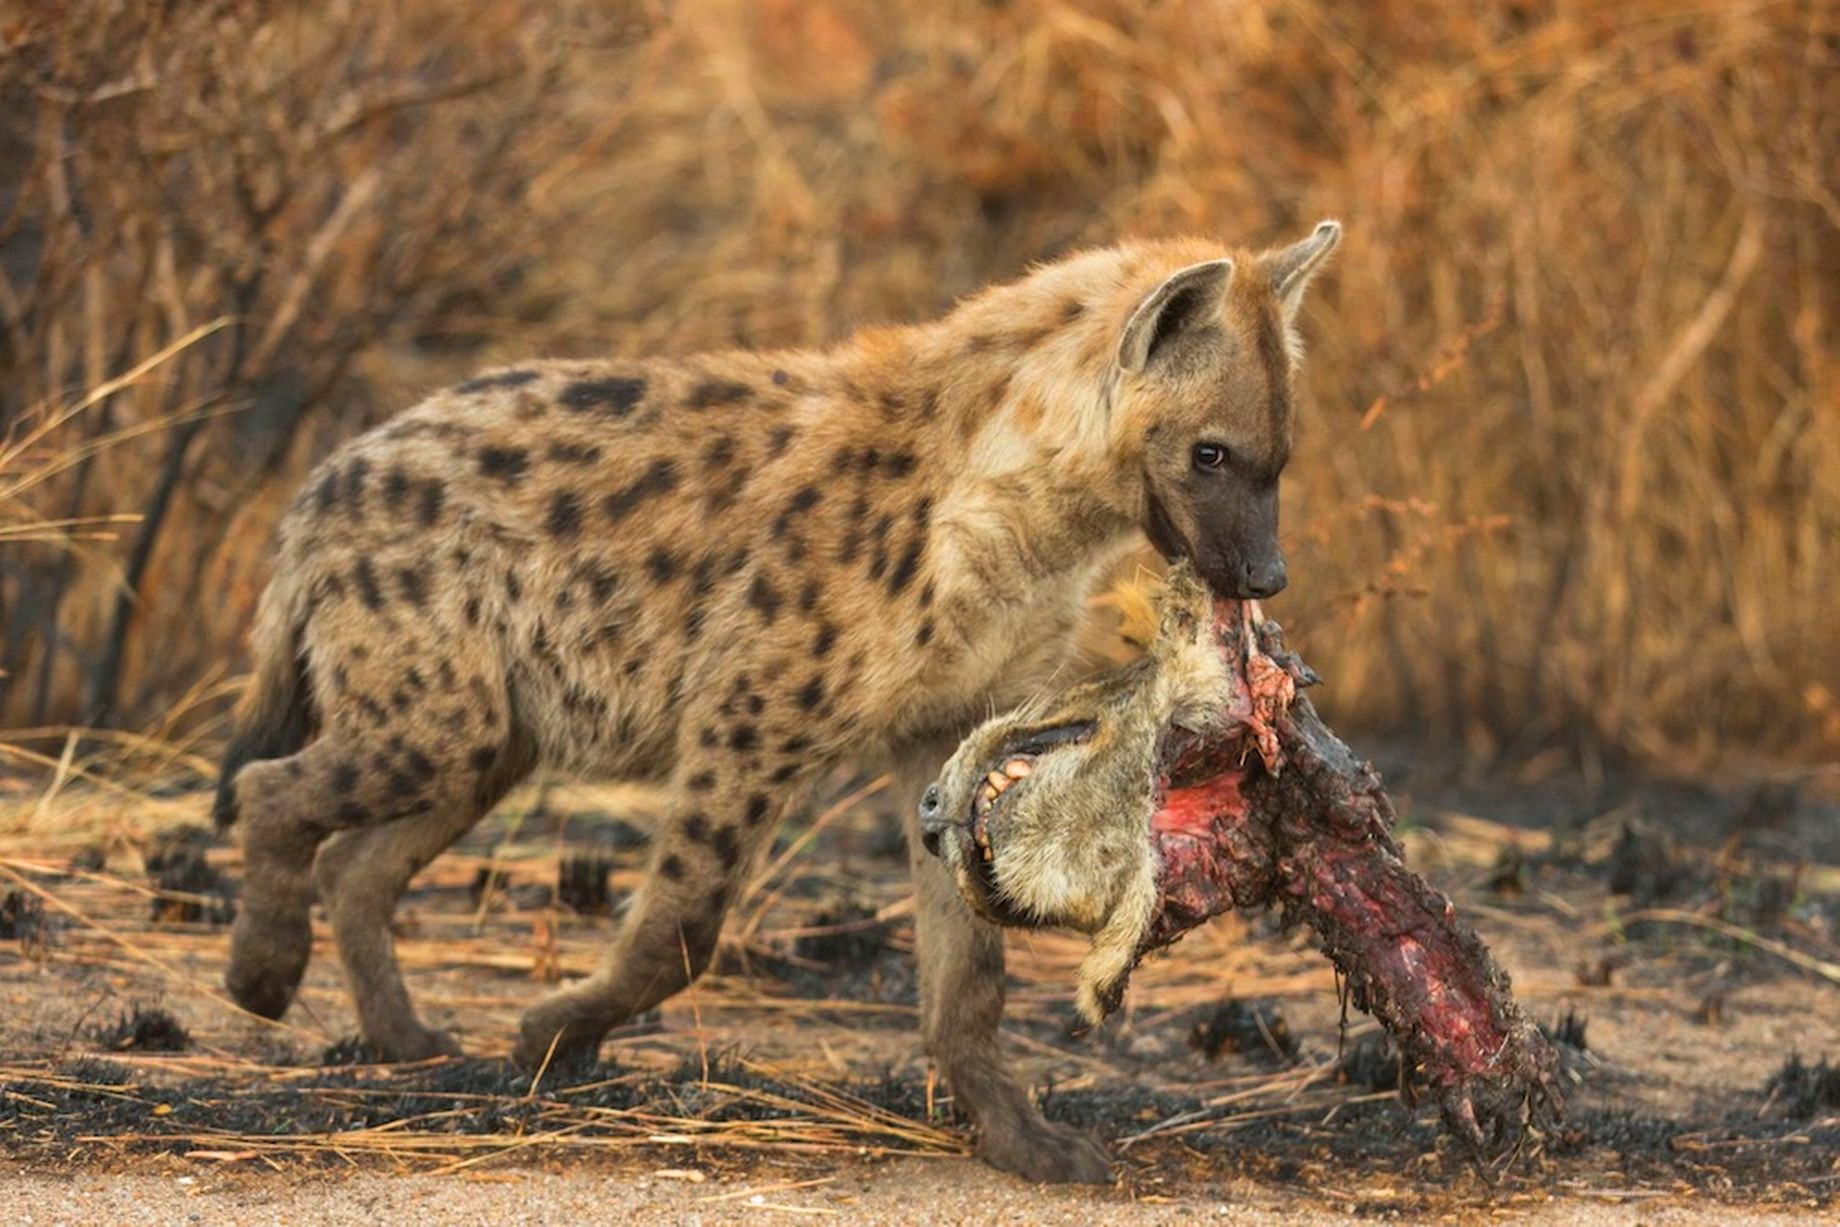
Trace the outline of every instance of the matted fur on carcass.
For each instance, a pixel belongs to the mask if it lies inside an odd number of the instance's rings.
[[[1348,983],[1353,1001],[1387,1026],[1417,1078],[1436,1098],[1450,1127],[1485,1159],[1508,1153],[1561,1110],[1552,1049],[1513,1002],[1508,978],[1448,899],[1405,867],[1379,777],[1328,730],[1299,690],[1317,680],[1253,602],[1215,599],[1190,569],[1180,564],[1168,576],[1156,638],[1143,658],[987,722],[963,742],[922,802],[923,838],[952,868],[965,900],[987,918],[1012,926],[1066,926],[1092,935],[1079,975],[1078,1008],[1095,1023],[1116,1007],[1138,960],[1221,911],[1277,903],[1289,921],[1309,924]]]

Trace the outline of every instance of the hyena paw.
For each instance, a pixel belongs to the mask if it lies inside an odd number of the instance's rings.
[[[224,977],[225,987],[235,1001],[249,1012],[270,1019],[278,1019],[288,1010],[305,970],[311,952],[311,931],[305,915],[263,916],[247,905],[233,928],[230,956]]]
[[[598,1059],[602,1032],[585,1032],[567,1016],[536,1006],[526,1013],[520,1025],[520,1034],[512,1054],[513,1063],[522,1070],[533,1072],[546,1066],[552,1070],[589,1069]]]
[[[286,1012],[292,1002],[297,984],[297,977],[292,977],[271,967],[242,965],[232,961],[225,974],[224,984],[231,997],[244,1009],[263,1018],[277,1020]]]
[[[1106,1147],[1091,1134],[1067,1125],[1051,1123],[1038,1115],[1011,1123],[1005,1128],[981,1131],[976,1150],[978,1157],[991,1165],[1035,1183],[1067,1183],[1108,1184],[1112,1182],[1111,1157]]]
[[[406,1028],[376,1037],[366,1035],[365,1044],[381,1063],[409,1063],[440,1057],[462,1055],[462,1047],[448,1031],[416,1025],[413,1029]]]

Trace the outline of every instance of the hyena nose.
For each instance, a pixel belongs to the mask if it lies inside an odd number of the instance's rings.
[[[1242,573],[1245,591],[1250,598],[1259,599],[1274,596],[1286,587],[1288,580],[1286,563],[1280,555],[1264,560],[1243,563]]]
[[[945,821],[941,812],[942,799],[939,785],[935,783],[927,787],[920,800],[919,811],[922,845],[929,854],[939,855],[942,835],[949,824]]]

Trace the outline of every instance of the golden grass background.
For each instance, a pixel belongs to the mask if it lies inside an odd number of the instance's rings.
[[[500,358],[825,343],[864,323],[921,319],[1029,263],[1124,235],[1196,232],[1256,243],[1293,239],[1321,216],[1340,216],[1349,236],[1307,313],[1309,394],[1284,498],[1294,586],[1273,608],[1329,683],[1322,702],[1338,723],[1562,766],[1629,758],[1675,770],[1819,765],[1840,753],[1840,120],[1840,5],[1833,0],[1591,3],[1277,0],[1237,3],[1029,0],[892,5],[860,0],[206,2],[174,6],[74,0],[0,10],[0,724],[55,761],[61,743],[32,731],[103,724],[183,765],[214,734],[284,500],[330,446],[443,382]]]

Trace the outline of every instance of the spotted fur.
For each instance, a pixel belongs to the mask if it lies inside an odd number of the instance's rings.
[[[707,354],[679,361],[533,362],[471,378],[346,445],[325,461],[282,521],[275,573],[252,632],[256,673],[222,777],[218,815],[242,826],[248,880],[227,978],[236,1000],[270,1017],[289,1006],[309,952],[308,908],[317,891],[329,913],[367,1042],[386,1058],[417,1058],[455,1046],[415,1017],[392,952],[389,918],[405,883],[534,767],[668,782],[670,798],[652,864],[602,970],[530,1010],[515,1055],[525,1066],[593,1050],[604,1033],[678,990],[709,964],[726,910],[780,819],[835,762],[884,755],[908,764],[915,796],[955,740],[988,711],[1018,702],[1066,664],[1067,642],[1096,576],[1148,526],[1192,547],[1208,530],[1165,451],[1213,430],[1270,480],[1288,453],[1294,284],[1327,252],[1320,235],[1289,250],[1250,256],[1194,241],[1132,244],[1081,254],[974,297],[934,324],[867,331],[827,352]],[[992,1162],[1040,1179],[1099,1179],[1108,1171],[1097,1146],[1043,1121],[996,1054],[1002,991],[1000,935],[966,911],[941,868],[915,858],[924,1032]],[[1194,289],[1192,269],[1231,257],[1242,274]]]

